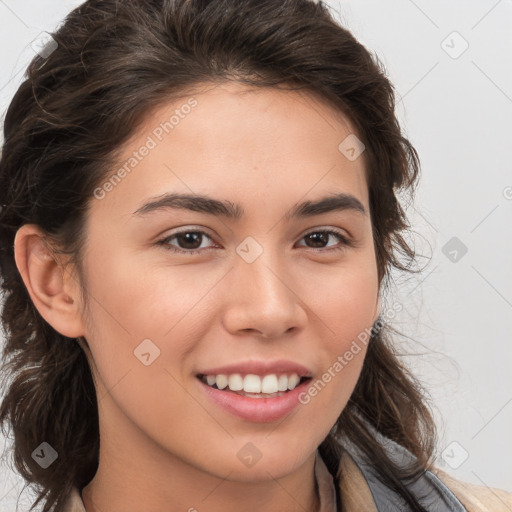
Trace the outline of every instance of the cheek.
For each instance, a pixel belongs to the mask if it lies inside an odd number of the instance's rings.
[[[207,327],[211,308],[205,310],[206,296],[214,283],[222,277],[225,271],[219,270],[200,280],[195,272],[185,271],[185,267],[157,268],[149,263],[142,263],[136,258],[130,258],[113,250],[108,256],[99,254],[89,259],[87,265],[90,270],[88,282],[90,310],[91,316],[86,337],[90,345],[93,357],[104,386],[108,390],[130,371],[130,379],[151,380],[151,388],[156,383],[155,368],[165,366],[180,383],[189,369],[184,364],[187,355]],[[159,385],[169,388],[170,374],[165,372]],[[140,361],[148,358],[153,362],[148,368]],[[141,355],[149,352],[149,356]]]
[[[372,327],[377,317],[378,282],[375,260],[371,254],[360,255],[357,262],[340,266],[336,271],[330,270],[328,275],[315,277],[316,288],[311,288],[312,283],[305,283],[308,288],[317,290],[316,294],[310,293],[308,303],[316,314],[324,334],[319,350],[322,355],[322,365],[320,374],[312,381],[310,386],[301,399],[302,403],[306,404],[315,402],[315,406],[323,410],[323,422],[328,416],[333,424],[348,401],[356,384],[363,365]],[[321,283],[322,289],[317,288]]]
[[[180,272],[179,267],[168,269],[158,269],[152,263],[124,254],[121,251],[117,254],[110,253],[105,259],[98,255],[88,261],[89,273],[89,286],[91,293],[92,305],[96,314],[94,321],[96,325],[101,325],[103,333],[112,330],[115,338],[123,337],[134,342],[153,336],[160,339],[170,332],[191,309],[201,296],[201,282],[196,275],[194,281],[187,278],[190,273]]]
[[[359,333],[372,326],[378,315],[377,305],[378,295],[378,280],[375,257],[372,251],[355,252],[336,267],[330,267],[303,273],[302,284],[302,292],[307,299],[308,304],[323,324],[328,334],[326,338],[326,346],[330,350],[344,351],[352,339],[357,338]]]
[[[205,292],[207,287],[191,287],[189,295],[181,293],[183,284],[178,277],[172,284],[161,279],[164,272],[146,272],[141,265],[111,254],[107,260],[89,262],[90,268],[98,269],[89,274],[90,306],[91,320],[87,338],[91,349],[94,362],[101,415],[109,421],[122,425],[124,420],[119,414],[132,419],[135,423],[142,422],[156,436],[164,436],[168,429],[180,421],[176,416],[176,411],[180,411],[180,418],[198,416],[202,412],[195,401],[188,399],[182,388],[183,376],[187,370],[183,362],[196,336],[196,322],[190,322],[187,314]]]

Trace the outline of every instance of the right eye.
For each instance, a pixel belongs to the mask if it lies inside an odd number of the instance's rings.
[[[202,247],[202,242],[205,237],[211,240],[211,237],[203,231],[186,229],[172,234],[156,242],[157,244],[162,246],[166,249],[175,252],[185,254],[195,254],[210,249]],[[185,247],[174,247],[171,243],[175,238],[178,244],[185,246]],[[186,247],[188,245],[192,245],[194,247]]]

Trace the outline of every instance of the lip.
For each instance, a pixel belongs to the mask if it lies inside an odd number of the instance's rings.
[[[299,399],[299,395],[310,385],[310,378],[301,383],[294,389],[285,393],[279,397],[269,398],[252,398],[240,395],[233,392],[216,389],[204,383],[200,379],[196,379],[201,388],[209,399],[215,404],[226,411],[242,419],[255,423],[263,423],[277,421],[283,418],[289,414],[300,404]]]
[[[270,374],[287,374],[296,373],[301,377],[312,377],[312,372],[307,368],[301,364],[286,360],[277,360],[273,361],[244,361],[224,366],[201,370],[196,374],[201,375],[217,375],[222,374],[226,375],[239,374],[243,375],[252,374],[262,376]]]

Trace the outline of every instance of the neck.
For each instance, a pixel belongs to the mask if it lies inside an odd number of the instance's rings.
[[[289,512],[318,511],[320,503],[315,479],[315,452],[310,455],[302,465],[289,474],[276,479],[271,474],[272,470],[263,472],[259,478],[252,481],[238,481],[236,470],[231,471],[224,477],[209,473],[164,449],[127,420],[123,423],[111,422],[106,425],[100,418],[100,456],[98,469],[93,479],[81,492],[86,512],[134,512],[142,509],[146,512],[199,512],[205,510],[209,512],[239,512],[242,507],[245,512],[258,512],[262,510],[273,512]],[[109,429],[107,425],[116,425],[116,429]]]
[[[244,512],[258,512],[262,510],[273,512],[289,512],[318,511],[320,502],[314,482],[314,456],[295,473],[282,478],[256,482],[240,482],[219,478],[186,468],[181,468],[180,464],[174,465],[173,470],[165,472],[165,478],[155,479],[147,475],[151,474],[138,464],[134,469],[132,460],[132,472],[127,472],[128,463],[124,465],[124,470],[116,464],[99,468],[94,479],[82,490],[82,498],[87,512],[115,512],[119,511],[132,512],[141,510],[142,504],[145,512],[198,512],[204,510],[211,512],[239,512],[242,504]]]

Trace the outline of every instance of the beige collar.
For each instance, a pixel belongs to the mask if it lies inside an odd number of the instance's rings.
[[[315,460],[315,472],[316,486],[317,486],[320,503],[319,512],[336,512],[336,492],[333,479],[317,449]]]

